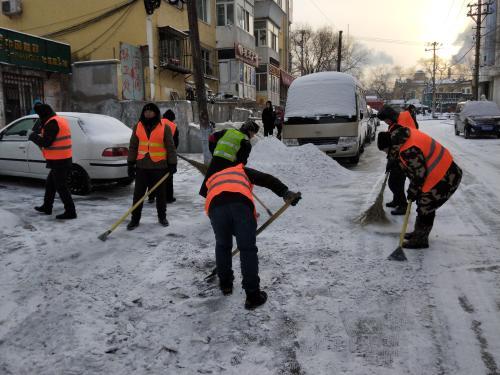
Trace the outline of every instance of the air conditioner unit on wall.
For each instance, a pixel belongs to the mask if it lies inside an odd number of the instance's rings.
[[[2,0],[2,13],[7,16],[9,16],[18,15],[22,13],[22,0]]]

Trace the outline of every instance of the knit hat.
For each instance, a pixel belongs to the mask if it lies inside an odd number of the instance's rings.
[[[248,135],[249,132],[258,133],[258,132],[260,128],[258,124],[251,120],[248,120],[242,124],[240,128],[240,131]]]
[[[378,112],[377,117],[382,121],[389,120],[393,122],[393,123],[397,123],[399,115],[399,113],[393,108],[387,105],[384,105],[380,111]]]
[[[378,135],[377,143],[378,149],[382,151],[386,149],[389,149],[392,145],[390,132],[380,132]]]
[[[175,121],[176,117],[174,112],[170,109],[169,109],[163,114],[163,118],[164,118],[170,121]]]

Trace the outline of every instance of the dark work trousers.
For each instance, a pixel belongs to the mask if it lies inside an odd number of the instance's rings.
[[[273,135],[274,125],[265,125],[264,123],[264,135],[266,138],[269,134],[271,136]]]
[[[250,292],[259,290],[260,280],[258,274],[258,249],[256,245],[256,234],[257,224],[252,210],[249,205],[239,202],[234,202],[221,205],[217,205],[210,207],[209,216],[215,234],[216,244],[215,250],[217,274],[221,283],[232,281],[233,274],[232,267],[232,258],[233,234],[236,238],[236,242],[240,253],[240,258],[242,278],[242,286],[245,291]]]
[[[393,194],[393,201],[399,206],[403,206],[405,207],[407,203],[406,199],[405,190],[405,184],[406,176],[404,172],[401,168],[397,162],[396,165],[391,168],[389,177],[388,182],[389,187]]]
[[[165,182],[166,192],[166,200],[168,201],[172,201],[174,197],[173,175],[174,174],[170,174],[168,178],[167,178]]]
[[[281,136],[283,124],[281,123],[278,125],[276,125],[277,131],[277,137],[280,141],[281,140]]]
[[[135,185],[133,199],[134,204],[140,200],[144,195],[149,187],[153,187],[168,171],[165,169],[143,169],[137,168],[136,172]],[[165,181],[154,191],[156,199],[156,205],[158,217],[160,219],[166,218],[166,202]],[[142,203],[132,212],[132,220],[140,221],[143,204]]]
[[[63,168],[52,168],[48,174],[45,187],[44,206],[48,208],[52,209],[56,193],[57,192],[60,198],[64,205],[65,211],[71,213],[75,213],[75,206],[70,192],[67,183],[67,178],[71,168],[61,167]]]

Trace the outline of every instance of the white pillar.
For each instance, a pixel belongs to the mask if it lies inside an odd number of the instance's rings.
[[[149,69],[150,91],[150,100],[153,101],[155,100],[155,84],[154,75],[155,77],[154,68],[154,57],[153,38],[153,34],[152,15],[147,15],[146,23],[147,39],[148,46],[149,64]]]

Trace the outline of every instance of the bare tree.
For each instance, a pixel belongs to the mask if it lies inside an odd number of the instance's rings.
[[[386,65],[380,65],[372,68],[368,71],[367,76],[365,82],[368,92],[372,92],[376,94],[380,98],[386,100],[392,98],[393,87],[395,79],[395,75],[393,67]]]

